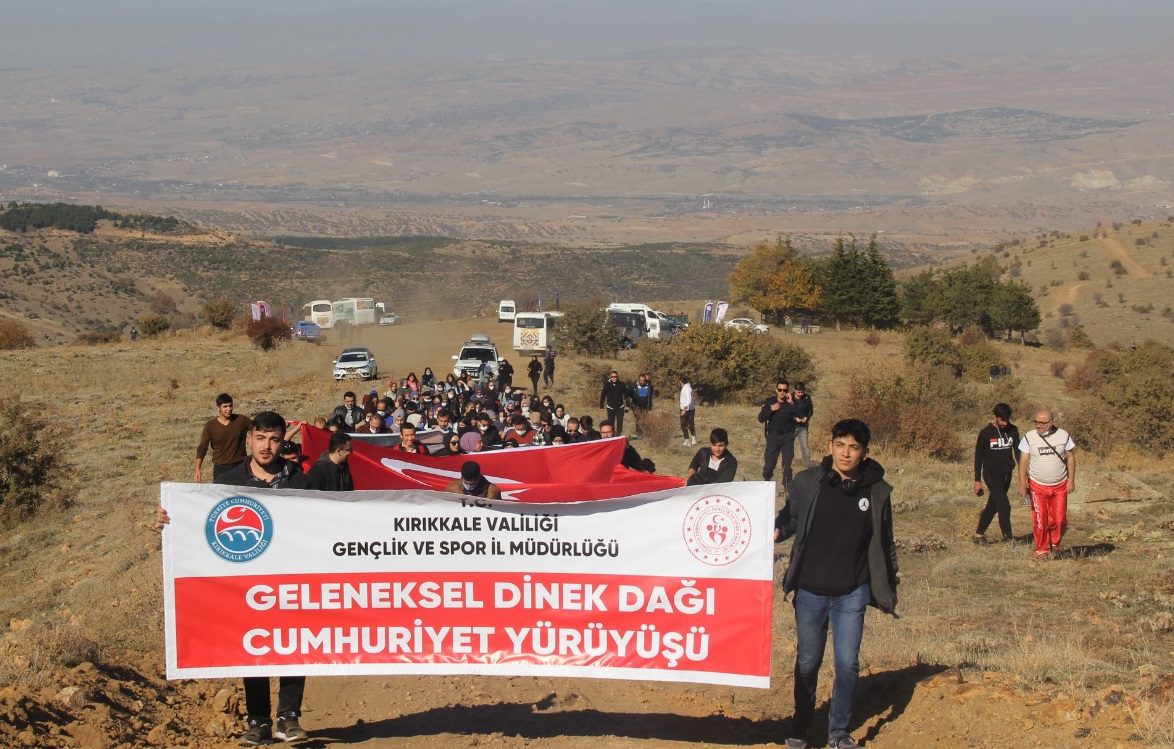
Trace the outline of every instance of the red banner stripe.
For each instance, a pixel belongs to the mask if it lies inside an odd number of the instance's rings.
[[[513,573],[339,574],[180,578],[175,580],[175,624],[178,669],[286,666],[290,664],[417,664],[432,663],[585,666],[658,670],[671,669],[768,677],[770,660],[769,629],[761,626],[770,619],[771,581],[709,579],[688,581],[654,576]]]

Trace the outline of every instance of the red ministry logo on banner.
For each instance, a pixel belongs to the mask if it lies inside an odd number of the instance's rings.
[[[728,496],[711,495],[698,500],[685,513],[682,532],[687,548],[696,559],[710,566],[725,566],[739,559],[749,546],[752,527],[749,515],[740,502]]]
[[[221,558],[231,562],[247,562],[261,555],[268,548],[273,536],[273,521],[269,512],[259,501],[243,496],[234,496],[218,502],[209,513],[205,525],[206,539],[211,550]]]

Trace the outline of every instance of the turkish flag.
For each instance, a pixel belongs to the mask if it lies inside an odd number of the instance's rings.
[[[460,476],[461,466],[470,459],[478,463],[484,476],[499,487],[504,499],[528,502],[553,502],[588,499],[606,499],[682,487],[685,482],[680,478],[634,471],[619,464],[628,442],[624,436],[608,439],[563,445],[515,448],[449,456],[417,455],[371,444],[358,439],[352,441],[353,451],[348,461],[356,490],[391,489],[424,489],[443,490]],[[327,449],[331,432],[307,424],[302,427],[303,451],[306,456],[315,458]]]

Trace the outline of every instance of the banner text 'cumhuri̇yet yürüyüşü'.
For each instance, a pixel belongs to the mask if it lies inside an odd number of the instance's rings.
[[[765,687],[769,685],[774,489],[768,482],[742,482],[708,487],[687,487],[617,499],[535,504],[483,500],[430,491],[332,493],[242,489],[217,485],[163,484],[161,498],[173,521],[164,532],[165,605],[169,678],[297,674],[479,674],[574,676],[699,682]]]

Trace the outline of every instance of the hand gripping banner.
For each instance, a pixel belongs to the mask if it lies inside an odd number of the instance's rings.
[[[540,503],[492,501],[427,490],[328,493],[288,490],[257,490],[215,485],[164,483],[160,493],[172,520],[163,533],[167,676],[173,678],[279,675],[470,674],[616,678],[769,687],[770,668],[774,486],[764,481],[678,488],[614,499]]]

